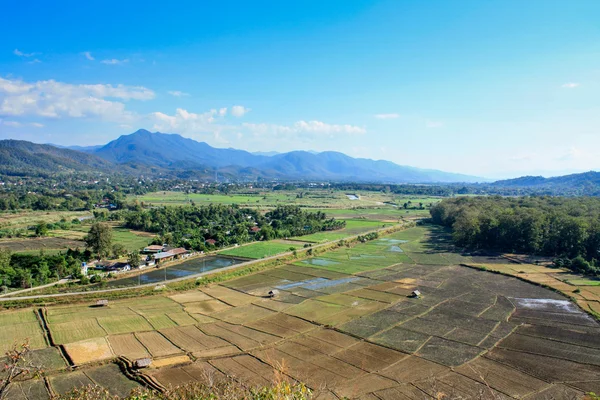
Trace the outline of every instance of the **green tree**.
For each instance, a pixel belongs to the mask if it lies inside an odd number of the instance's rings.
[[[139,268],[139,267],[141,264],[141,258],[139,253],[137,252],[132,252],[128,254],[128,259],[127,261],[131,268]]]
[[[48,226],[49,225],[44,222],[41,222],[36,225],[35,232],[36,236],[40,237],[45,236],[47,235],[49,230]]]
[[[99,258],[106,257],[110,253],[112,242],[112,229],[108,224],[104,223],[94,223],[90,228],[88,235],[85,238],[86,246]]]
[[[123,245],[120,243],[114,243],[112,247],[112,253],[114,258],[118,258],[127,254],[127,250],[124,245]]]

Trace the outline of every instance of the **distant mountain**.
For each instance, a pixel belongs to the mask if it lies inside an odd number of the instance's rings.
[[[73,150],[55,147],[51,145],[37,144],[25,141],[15,140],[0,140],[0,168],[4,171],[18,172],[19,171],[33,171],[33,170],[57,172],[80,171],[96,171],[111,172],[113,168],[113,164],[95,155],[85,153]]]
[[[104,146],[104,145],[81,146],[74,145],[72,146],[68,146],[53,144],[49,143],[49,145],[60,148],[62,148],[84,152],[91,153],[100,148]]]
[[[252,152],[252,154],[260,156],[265,156],[269,157],[277,155],[282,153],[280,153],[276,151],[263,152],[257,151],[259,152]]]
[[[176,134],[151,133],[145,130],[139,130],[131,135],[124,135],[100,148],[96,149],[93,153],[107,160],[118,163],[138,162],[163,167],[172,167],[176,168],[183,162],[187,168],[200,167],[222,167],[236,165],[244,167],[257,165],[262,158],[268,157],[256,156],[246,151],[230,149],[216,149],[203,142],[198,142],[191,139],[184,138]]]
[[[527,188],[550,189],[568,189],[575,190],[579,189],[588,191],[592,188],[596,188],[600,191],[600,172],[590,171],[589,172],[573,174],[562,176],[547,178],[540,176],[526,176],[518,178],[498,181],[492,183],[492,186],[510,188]]]
[[[198,169],[205,168],[224,169],[233,174],[240,173],[246,176],[259,176],[284,179],[322,179],[342,181],[372,181],[396,183],[474,182],[483,180],[480,178],[434,170],[429,170],[397,165],[388,161],[377,161],[366,159],[356,159],[337,152],[327,152],[315,153],[304,151],[296,151],[268,156],[235,149],[221,149],[174,134],[152,133],[146,130],[138,130],[132,134],[122,136],[91,153],[115,163],[131,163],[151,165],[169,169]]]

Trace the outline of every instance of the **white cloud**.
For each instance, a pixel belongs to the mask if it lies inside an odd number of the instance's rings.
[[[36,59],[33,60],[28,62],[28,64],[34,64],[41,63],[41,61],[40,60],[36,58]]]
[[[400,117],[401,116],[397,113],[385,113],[383,114],[378,114],[374,115],[375,118],[380,119],[395,119]]]
[[[101,63],[111,65],[117,65],[127,63],[129,62],[129,59],[124,59],[122,60],[116,59],[112,58],[114,59],[106,59],[101,61]]]
[[[12,53],[20,57],[32,57],[36,55],[38,55],[41,53],[25,53],[16,49]]]
[[[16,121],[12,121],[0,120],[0,124],[8,126],[17,128],[29,126],[29,127],[40,128],[44,127],[44,125],[40,123],[34,123],[36,122],[30,123],[23,123]]]
[[[94,61],[95,59],[91,54],[91,52],[87,51],[82,53],[81,53],[87,60]]]
[[[445,125],[441,122],[433,121],[427,121],[426,124],[426,128],[440,128],[444,126]]]
[[[188,132],[198,132],[210,130],[208,126],[215,121],[215,115],[218,115],[216,108],[202,114],[192,113],[184,109],[178,108],[173,116],[160,112],[155,112],[149,115],[154,122],[154,129],[161,130]]]
[[[178,97],[189,96],[190,94],[185,92],[179,91],[168,91],[169,94],[173,96]]]
[[[250,111],[251,109],[238,105],[234,105],[236,106],[231,107],[231,114],[235,117],[241,117]]]
[[[76,85],[50,80],[46,81],[28,82],[0,78],[0,115],[17,116],[37,116],[55,118],[69,117],[73,118],[92,117],[98,117],[105,120],[117,122],[131,120],[135,115],[126,110],[123,102],[108,99],[131,100],[149,100],[155,97],[154,91],[144,87],[106,84]]]
[[[581,85],[579,83],[569,82],[571,83],[566,83],[561,86],[563,88],[565,88],[572,89],[577,87]]]
[[[220,108],[218,113],[219,115],[219,116],[223,117],[225,116],[227,112],[227,108]]]
[[[350,135],[360,135],[366,133],[365,128],[347,124],[343,125],[331,124],[312,120],[314,121],[299,121],[290,126],[263,123],[259,124],[247,123],[242,124],[243,127],[251,131],[257,136],[261,136],[272,135],[276,136],[285,135],[293,135],[317,137],[321,136]]]

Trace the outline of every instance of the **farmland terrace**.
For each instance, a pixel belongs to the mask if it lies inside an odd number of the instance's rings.
[[[47,386],[41,379],[14,383],[9,398],[39,399],[66,392],[74,386],[96,383],[121,396],[142,383],[158,389],[197,380],[229,376],[251,386],[269,384],[276,375],[306,383],[320,398],[403,399],[449,398],[496,399],[521,398],[537,399],[580,398],[587,392],[600,392],[600,324],[563,295],[516,278],[461,266],[483,261],[453,252],[436,228],[416,227],[349,248],[343,247],[312,258],[192,291],[110,302],[108,308],[80,304],[0,312],[0,346],[5,351],[14,341],[29,337],[34,357],[45,365]],[[152,358],[152,366],[126,377],[113,361],[119,357],[123,366],[139,358]],[[410,296],[416,288],[422,293],[418,299]],[[272,289],[279,292],[272,298],[266,296]],[[530,266],[522,263],[518,268],[525,270]]]

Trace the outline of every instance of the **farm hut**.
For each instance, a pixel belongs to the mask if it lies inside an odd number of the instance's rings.
[[[411,293],[411,297],[414,298],[420,298],[421,296],[421,292],[419,290],[415,290]]]
[[[152,361],[151,358],[141,358],[143,359],[138,359],[134,361],[134,367],[138,369],[143,368],[149,367],[150,366]]]
[[[268,292],[268,297],[272,298],[276,297],[279,293],[280,292],[276,289],[274,289]]]

